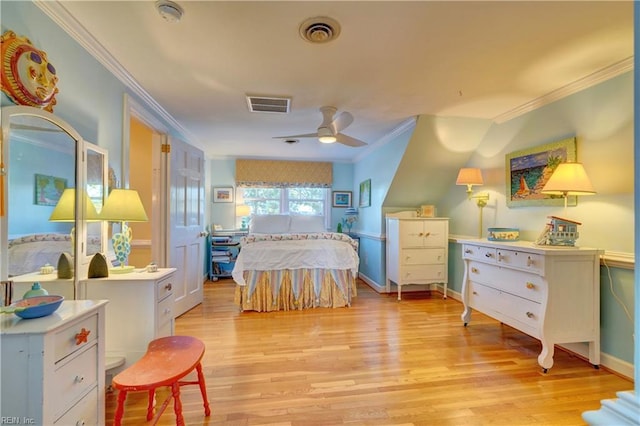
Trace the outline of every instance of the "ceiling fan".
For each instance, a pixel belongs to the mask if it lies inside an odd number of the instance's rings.
[[[315,133],[311,133],[295,135],[281,136],[273,137],[281,139],[317,137],[320,142],[325,143],[339,143],[353,147],[358,147],[367,145],[366,143],[358,139],[351,137],[340,132],[350,125],[353,121],[353,117],[350,113],[345,111],[336,116],[337,108],[329,106],[319,108],[323,115],[323,121]]]

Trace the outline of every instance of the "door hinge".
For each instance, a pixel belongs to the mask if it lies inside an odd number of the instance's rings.
[[[161,152],[164,153],[170,153],[171,151],[171,145],[169,144],[162,144],[161,148]]]

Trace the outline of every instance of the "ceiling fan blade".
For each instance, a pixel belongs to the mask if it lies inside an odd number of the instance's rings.
[[[337,133],[339,134],[336,134],[336,142],[349,146],[353,147],[357,147],[366,146],[367,144],[365,142],[355,138],[346,135],[341,133]]]
[[[295,138],[302,138],[313,137],[317,138],[318,136],[317,132],[313,133],[303,134],[296,135],[278,136],[272,138],[282,139]]]
[[[353,115],[348,112],[343,112],[334,119],[331,124],[333,129],[334,129],[334,133],[339,133],[351,124],[354,120]]]

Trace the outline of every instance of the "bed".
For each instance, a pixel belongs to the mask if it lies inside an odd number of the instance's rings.
[[[356,280],[359,262],[356,242],[346,234],[325,232],[323,218],[319,216],[270,215],[252,217],[248,235],[241,239],[241,247],[232,272],[232,277],[236,283],[235,302],[242,311],[255,311],[264,312],[286,310],[300,310],[319,307],[336,308],[349,306],[356,295]]]
[[[21,275],[29,273],[38,272],[40,268],[48,264],[55,267],[62,252],[72,253],[72,244],[69,234],[51,233],[42,233],[19,236],[8,241],[8,273],[9,277]]]

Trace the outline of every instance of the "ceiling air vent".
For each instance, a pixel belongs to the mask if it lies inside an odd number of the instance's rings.
[[[255,96],[247,96],[247,100],[249,108],[251,112],[276,113],[289,113],[290,109],[290,98],[265,97]]]
[[[341,29],[339,23],[334,19],[327,17],[314,17],[306,20],[299,26],[299,32],[302,38],[312,43],[326,43],[338,37]]]

